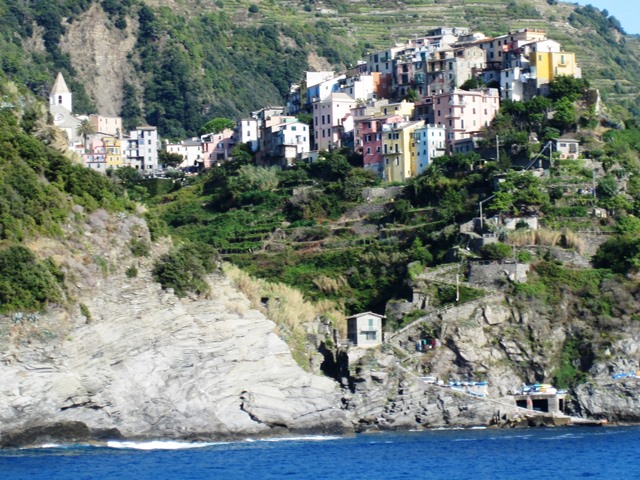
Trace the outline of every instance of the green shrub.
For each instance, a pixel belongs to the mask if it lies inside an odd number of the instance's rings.
[[[149,242],[144,239],[140,239],[132,238],[130,244],[130,249],[133,255],[137,257],[145,257],[149,255],[150,251],[150,246]]]
[[[63,299],[61,284],[63,277],[62,273],[52,261],[39,261],[31,251],[23,246],[14,245],[0,250],[0,312],[23,311],[29,311],[42,310],[49,302],[59,302]]]
[[[525,250],[517,252],[516,257],[519,263],[531,263],[533,257],[531,253],[528,251]]]
[[[127,277],[129,278],[133,278],[137,277],[138,273],[138,269],[137,269],[136,265],[132,264],[125,272]]]
[[[507,259],[513,255],[512,248],[508,245],[501,242],[497,242],[486,245],[482,247],[481,252],[483,258],[489,260],[501,261]]]
[[[154,279],[161,284],[164,289],[172,288],[177,296],[184,297],[189,293],[204,294],[209,293],[209,287],[205,275],[212,273],[216,268],[217,254],[211,246],[200,243],[188,243],[172,250],[159,258],[154,267],[153,272]]]
[[[89,309],[85,304],[82,303],[79,305],[81,314],[84,316],[87,322],[90,322],[92,319],[91,313]]]

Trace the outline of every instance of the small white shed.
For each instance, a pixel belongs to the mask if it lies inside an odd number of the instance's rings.
[[[363,312],[347,318],[347,322],[348,338],[354,345],[362,347],[373,347],[379,345],[383,342],[383,324],[386,317],[372,312]]]

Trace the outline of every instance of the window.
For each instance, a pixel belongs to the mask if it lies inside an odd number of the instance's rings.
[[[366,154],[371,154],[371,149],[369,146],[366,151]]]
[[[367,340],[376,340],[377,336],[377,332],[373,331],[366,331],[368,332],[364,332],[365,338]]]

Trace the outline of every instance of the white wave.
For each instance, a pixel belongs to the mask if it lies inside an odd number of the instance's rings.
[[[318,435],[314,436],[308,436],[286,437],[282,437],[264,438],[257,441],[270,442],[275,442],[298,441],[325,441],[338,440],[343,437],[337,436],[323,436]]]
[[[202,448],[215,445],[227,444],[229,442],[197,442],[191,443],[175,441],[143,441],[139,442],[131,441],[107,441],[106,446],[110,448],[121,449],[152,450],[172,450],[191,449]]]

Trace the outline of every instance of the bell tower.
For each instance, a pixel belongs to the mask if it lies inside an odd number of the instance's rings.
[[[49,100],[50,102],[50,107],[56,106],[60,106],[64,108],[70,112],[72,112],[72,94],[69,90],[67,86],[63,76],[61,72],[59,72],[56,79],[51,91]]]

